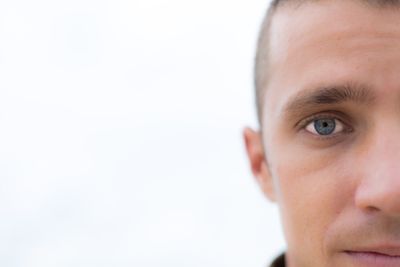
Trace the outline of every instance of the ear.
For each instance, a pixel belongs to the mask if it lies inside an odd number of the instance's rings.
[[[272,201],[275,201],[275,193],[272,178],[265,156],[264,150],[261,133],[259,131],[255,131],[249,128],[245,128],[243,131],[243,136],[248,157],[251,169],[252,172],[257,181],[265,195]]]

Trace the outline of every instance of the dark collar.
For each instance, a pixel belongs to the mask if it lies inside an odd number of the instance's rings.
[[[281,255],[273,261],[273,262],[270,267],[285,267],[285,258],[283,253],[282,255]]]

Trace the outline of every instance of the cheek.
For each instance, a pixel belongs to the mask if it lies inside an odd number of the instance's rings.
[[[348,175],[348,163],[343,155],[342,151],[335,151],[331,150],[321,151],[305,151],[303,147],[292,146],[286,150],[284,146],[280,145],[279,151],[274,151],[274,157],[271,163],[271,169],[274,181],[278,204],[279,203],[286,238],[288,243],[288,248],[295,247],[298,253],[304,254],[301,258],[309,253],[315,257],[316,251],[325,251],[324,238],[329,230],[329,228],[337,219],[348,203],[350,203],[352,192],[351,186],[343,186]],[[299,252],[297,248],[303,248]]]

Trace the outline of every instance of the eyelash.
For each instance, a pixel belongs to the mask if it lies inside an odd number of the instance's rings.
[[[315,138],[319,140],[324,140],[333,139],[338,137],[341,135],[350,133],[354,130],[346,123],[337,115],[335,115],[327,113],[321,113],[323,114],[318,114],[312,115],[306,118],[298,123],[298,126],[301,131],[304,131],[311,135]],[[306,127],[311,123],[319,119],[327,119],[336,120],[340,122],[343,126],[344,129],[339,133],[334,134],[330,135],[325,135],[327,136],[313,134],[306,130]]]

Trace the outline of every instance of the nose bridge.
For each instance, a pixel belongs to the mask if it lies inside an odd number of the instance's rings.
[[[393,215],[400,216],[400,118],[394,122],[388,118],[382,118],[376,126],[374,130],[367,139],[365,146],[364,155],[360,155],[360,167],[363,171],[359,187],[356,194],[356,203],[362,208],[373,208]]]
[[[384,118],[380,119],[375,128],[369,142],[367,150],[367,158],[369,165],[373,162],[379,164],[375,168],[379,167],[379,171],[388,172],[393,168],[397,169],[396,168],[400,167],[399,161],[400,159],[400,115],[397,121],[389,118]]]

